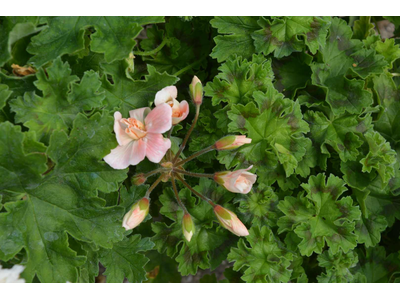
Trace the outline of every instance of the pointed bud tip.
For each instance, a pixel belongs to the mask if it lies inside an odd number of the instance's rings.
[[[222,150],[231,150],[236,149],[240,147],[245,144],[250,144],[252,140],[244,135],[239,136],[229,135],[231,136],[226,136],[217,141],[214,145],[214,148],[221,151]]]

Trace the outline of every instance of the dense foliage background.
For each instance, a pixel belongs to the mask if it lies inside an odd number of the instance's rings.
[[[131,17],[0,17],[0,263],[5,269],[19,263],[26,267],[21,276],[28,282],[103,282],[175,282],[195,280],[212,282],[398,282],[400,269],[400,137],[399,50],[400,18],[396,17]],[[232,194],[208,179],[187,179],[195,188],[236,213],[251,231],[248,237],[239,239],[218,224],[211,208],[180,185],[180,196],[195,220],[197,231],[189,244],[183,237],[181,227],[182,212],[176,203],[169,183],[158,186],[153,195],[149,218],[139,227],[127,232],[121,227],[122,217],[132,204],[143,196],[148,186],[132,186],[131,179],[136,172],[148,172],[157,166],[147,161],[125,170],[114,170],[101,160],[117,145],[112,129],[114,110],[126,115],[129,110],[151,105],[156,92],[169,85],[178,86],[178,100],[189,99],[188,86],[194,74],[205,84],[205,94],[199,122],[184,154],[195,152],[228,134],[245,134],[254,141],[233,152],[208,153],[186,167],[192,171],[212,173],[216,171],[253,166],[259,179],[249,195]],[[179,144],[194,113],[193,105],[190,117],[175,130],[174,148]],[[394,32],[384,39],[379,34],[385,24],[394,28]]]

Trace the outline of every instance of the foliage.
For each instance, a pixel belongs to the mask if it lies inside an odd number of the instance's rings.
[[[26,267],[21,275],[27,282],[93,282],[103,274],[108,282],[181,282],[182,277],[202,273],[201,282],[399,282],[400,262],[400,96],[398,75],[400,69],[399,20],[393,17],[295,17],[0,17],[0,265],[7,268],[18,263]],[[141,226],[129,231],[122,229],[122,218],[135,202],[144,196],[153,178],[140,187],[132,184],[134,174],[152,171],[157,167],[148,161],[124,170],[114,170],[102,160],[117,144],[113,130],[113,115],[116,110],[126,116],[130,110],[152,105],[157,92],[166,86],[177,85],[179,101],[191,99],[188,88],[194,74],[203,82],[205,92],[199,120],[182,155],[186,158],[226,135],[245,135],[253,141],[233,151],[210,152],[186,165],[193,172],[215,173],[224,165],[230,171],[251,166],[258,179],[249,195],[232,194],[208,178],[185,178],[196,191],[234,212],[249,230],[249,236],[237,238],[219,225],[211,207],[183,185],[178,184],[179,195],[193,219],[196,230],[189,243],[182,233],[183,210],[176,202],[173,190],[166,184],[153,190],[149,215]],[[174,129],[172,142],[175,153],[194,115],[194,105],[190,103],[190,116]],[[395,24],[394,38],[382,39],[374,26],[383,18]],[[15,70],[21,67],[32,67],[32,74],[22,75]],[[218,276],[229,262],[222,278]]]

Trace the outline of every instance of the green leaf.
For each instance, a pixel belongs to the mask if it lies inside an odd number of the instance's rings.
[[[37,74],[38,80],[34,83],[43,94],[43,98],[34,93],[25,93],[24,98],[20,97],[9,102],[16,115],[17,122],[22,122],[27,127],[37,133],[37,138],[47,143],[51,134],[55,130],[62,130],[67,131],[72,125],[73,120],[79,112],[101,106],[105,95],[99,92],[100,82],[98,74],[92,71],[86,72],[79,84],[74,83],[79,79],[72,75],[68,63],[63,63],[60,58],[55,61],[53,65],[45,70],[41,68]]]
[[[278,168],[282,166],[285,173],[280,175],[288,177],[296,172],[299,164],[306,152],[306,149],[311,145],[311,141],[303,135],[309,131],[308,124],[302,119],[302,115],[299,103],[286,99],[274,89],[271,83],[267,93],[257,92],[253,93],[255,102],[250,102],[245,106],[241,104],[233,105],[232,110],[228,112],[228,116],[232,120],[229,124],[230,132],[238,132],[252,139],[252,144],[243,146],[238,152],[245,157],[239,161],[230,164],[231,166],[240,164],[240,166],[251,164],[255,166],[256,172],[262,182],[264,182],[268,185],[276,181],[278,177],[272,173],[279,172]]]
[[[6,17],[1,17],[0,20],[0,67],[4,65],[8,61],[12,58],[12,45],[17,41],[36,32],[40,30],[36,27],[38,23],[39,18],[34,16],[26,17],[21,16],[13,17],[10,16]]]
[[[76,16],[72,17],[48,17],[48,27],[38,35],[32,38],[32,43],[28,46],[28,51],[35,55],[29,62],[39,67],[52,60],[64,54],[72,54],[76,53],[84,48],[84,37],[85,29],[92,26],[97,31],[91,37],[90,47],[91,51],[98,53],[104,53],[105,59],[108,62],[127,58],[136,43],[134,39],[138,36],[142,29],[141,25],[163,22],[164,17],[113,17],[85,16],[83,17]]]
[[[281,58],[289,55],[293,52],[298,52],[302,50],[304,43],[309,47],[311,53],[315,54],[319,47],[325,45],[325,41],[330,23],[330,18],[310,17],[291,17],[273,18],[272,22],[268,19],[261,17],[258,23],[262,29],[255,31],[252,35],[255,47],[257,52],[261,52],[267,55],[273,52],[276,58]],[[304,38],[304,41],[299,39],[300,36]]]
[[[374,169],[377,171],[382,180],[383,184],[387,184],[390,179],[395,175],[394,165],[396,162],[396,152],[392,150],[389,143],[377,132],[370,131],[364,134],[369,146],[369,151],[366,157],[365,157],[359,161],[362,165],[362,171],[370,173]]]
[[[141,239],[140,235],[137,234],[125,239],[118,243],[114,244],[112,249],[101,249],[99,254],[101,262],[107,270],[103,274],[107,277],[107,283],[122,283],[126,277],[129,282],[135,283],[145,281],[146,279],[146,272],[144,268],[149,260],[145,255],[137,252],[141,252],[150,250],[154,247],[154,243],[148,238]]]
[[[345,162],[349,160],[356,160],[359,153],[359,148],[363,143],[362,134],[372,127],[372,118],[368,115],[362,118],[355,115],[346,114],[339,117],[332,115],[329,119],[323,112],[315,112],[311,110],[308,110],[305,115],[305,120],[310,123],[311,135],[312,139],[319,147],[321,153],[329,157],[330,155],[327,145],[329,145],[338,153],[341,160]]]
[[[211,27],[209,23],[210,17],[197,17],[188,22],[183,21],[178,17],[170,17],[168,21],[165,25],[165,30],[159,29],[157,25],[146,29],[147,39],[143,39],[140,43],[140,47],[145,50],[143,54],[147,55],[141,55],[142,52],[134,52],[141,56],[143,61],[155,67],[158,72],[166,72],[169,74],[175,74],[189,65],[193,65],[192,69],[187,72],[184,77],[188,79],[196,74],[198,76],[198,72],[200,68],[206,68],[207,64],[206,59],[215,43],[208,37],[211,33]],[[153,52],[164,43],[165,43],[161,50]]]
[[[353,282],[354,278],[351,269],[355,267],[358,262],[358,258],[357,254],[353,251],[349,251],[348,253],[344,253],[340,251],[334,255],[330,250],[325,250],[322,254],[318,255],[319,266],[326,269],[326,273],[323,273],[317,277],[318,282],[323,283],[344,283]]]
[[[114,170],[102,160],[117,144],[114,135],[110,133],[110,129],[113,123],[113,118],[104,114],[97,113],[89,119],[79,113],[74,122],[74,126],[69,136],[64,131],[58,131],[54,132],[50,139],[50,144],[47,153],[52,160],[56,165],[50,174],[54,177],[63,182],[82,190],[84,193],[95,197],[97,190],[107,193],[118,190],[119,185],[126,177],[127,170]]]
[[[274,85],[277,90],[285,94],[287,97],[292,98],[298,89],[305,88],[307,83],[310,81],[311,71],[310,64],[312,60],[312,56],[304,53],[294,54],[286,58],[278,60],[273,60],[273,67],[276,78]]]
[[[221,102],[232,104],[242,103],[243,104],[248,103],[252,98],[253,91],[261,91],[266,92],[274,77],[271,66],[271,61],[266,59],[261,55],[253,55],[251,62],[241,57],[237,57],[227,60],[219,69],[220,73],[215,77],[213,81],[208,83],[205,88],[205,95],[211,97],[212,97],[212,105],[217,105]]]
[[[355,39],[363,40],[367,38],[368,36],[375,35],[374,24],[371,23],[371,17],[369,16],[361,16],[359,20],[354,21],[353,32],[354,32],[352,38]]]
[[[331,26],[329,30],[330,33],[325,46],[320,48],[320,53],[322,58],[322,62],[315,62],[310,66],[313,72],[312,79],[312,83],[323,88],[326,93],[326,100],[331,107],[334,114],[339,115],[347,111],[350,113],[360,113],[364,108],[368,107],[373,103],[372,94],[368,91],[364,89],[364,81],[356,79],[348,79],[346,76],[350,69],[362,78],[366,78],[370,74],[382,73],[387,64],[383,56],[377,55],[373,49],[364,49],[361,41],[351,39],[352,33],[351,29],[344,20],[333,18]]]
[[[0,110],[3,109],[3,108],[6,104],[7,99],[9,98],[12,93],[12,91],[10,91],[8,86],[4,84],[0,84]]]
[[[167,86],[173,85],[178,81],[177,77],[162,73],[157,72],[155,68],[148,64],[148,75],[146,75],[144,80],[133,80],[125,74],[128,67],[127,61],[123,60],[108,64],[101,64],[102,67],[105,73],[112,76],[112,83],[107,79],[107,75],[102,77],[102,89],[105,93],[107,105],[107,109],[114,111],[117,108],[121,108],[120,110],[123,115],[128,115],[129,110],[135,109],[148,106],[154,101],[155,95],[158,91]]]
[[[359,263],[354,269],[354,271],[358,271],[364,275],[365,275],[368,283],[383,283],[392,282],[391,279],[395,273],[400,271],[400,260],[397,253],[393,253],[387,256],[386,257],[386,253],[385,248],[381,246],[379,246],[372,248],[368,248],[364,251],[358,251]]]
[[[290,280],[292,271],[289,267],[294,258],[294,255],[286,249],[281,246],[279,242],[268,227],[264,226],[261,229],[254,225],[250,230],[246,239],[250,245],[250,247],[248,247],[242,238],[239,242],[237,248],[232,248],[228,258],[229,261],[234,262],[234,266],[233,270],[238,271],[242,269],[245,270],[244,274],[241,278],[246,282],[256,283],[263,282],[265,283],[270,282],[276,283],[283,282],[287,282]]]
[[[382,113],[379,119],[375,122],[374,126],[375,130],[382,134],[384,138],[392,143],[400,142],[400,133],[398,129],[400,126],[400,100],[399,91],[392,79],[390,73],[385,73],[373,79],[374,87],[378,97],[380,105],[382,106]]]
[[[331,175],[325,184],[325,175],[321,173],[316,176],[310,176],[308,184],[301,184],[307,193],[308,201],[300,195],[298,198],[290,197],[285,197],[285,200],[278,205],[286,217],[282,217],[278,222],[281,232],[292,229],[303,240],[299,245],[300,254],[310,256],[313,252],[317,253],[321,253],[326,241],[332,254],[337,254],[340,248],[346,253],[357,246],[357,237],[354,233],[355,221],[359,219],[361,214],[359,208],[353,205],[352,197],[345,197],[339,200],[339,197],[346,189],[343,181],[338,177]]]
[[[218,33],[224,35],[219,35],[214,38],[216,44],[210,56],[214,58],[219,62],[227,60],[230,56],[235,54],[248,59],[252,56],[255,50],[251,34],[260,28],[257,22],[258,18],[259,17],[222,16],[213,18],[210,22],[213,27],[218,29]]]
[[[266,225],[272,226],[276,225],[277,220],[280,215],[280,211],[276,208],[279,201],[279,197],[270,186],[264,189],[259,189],[250,195],[244,195],[243,198],[239,198],[238,201],[240,205],[239,211],[245,216],[241,221],[247,222],[251,222],[251,224],[259,226]]]

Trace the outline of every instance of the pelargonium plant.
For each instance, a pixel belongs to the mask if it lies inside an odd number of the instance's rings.
[[[387,16],[217,16],[213,17],[137,16],[0,17],[0,282],[142,283],[175,282],[317,283],[400,282],[400,18]]]

